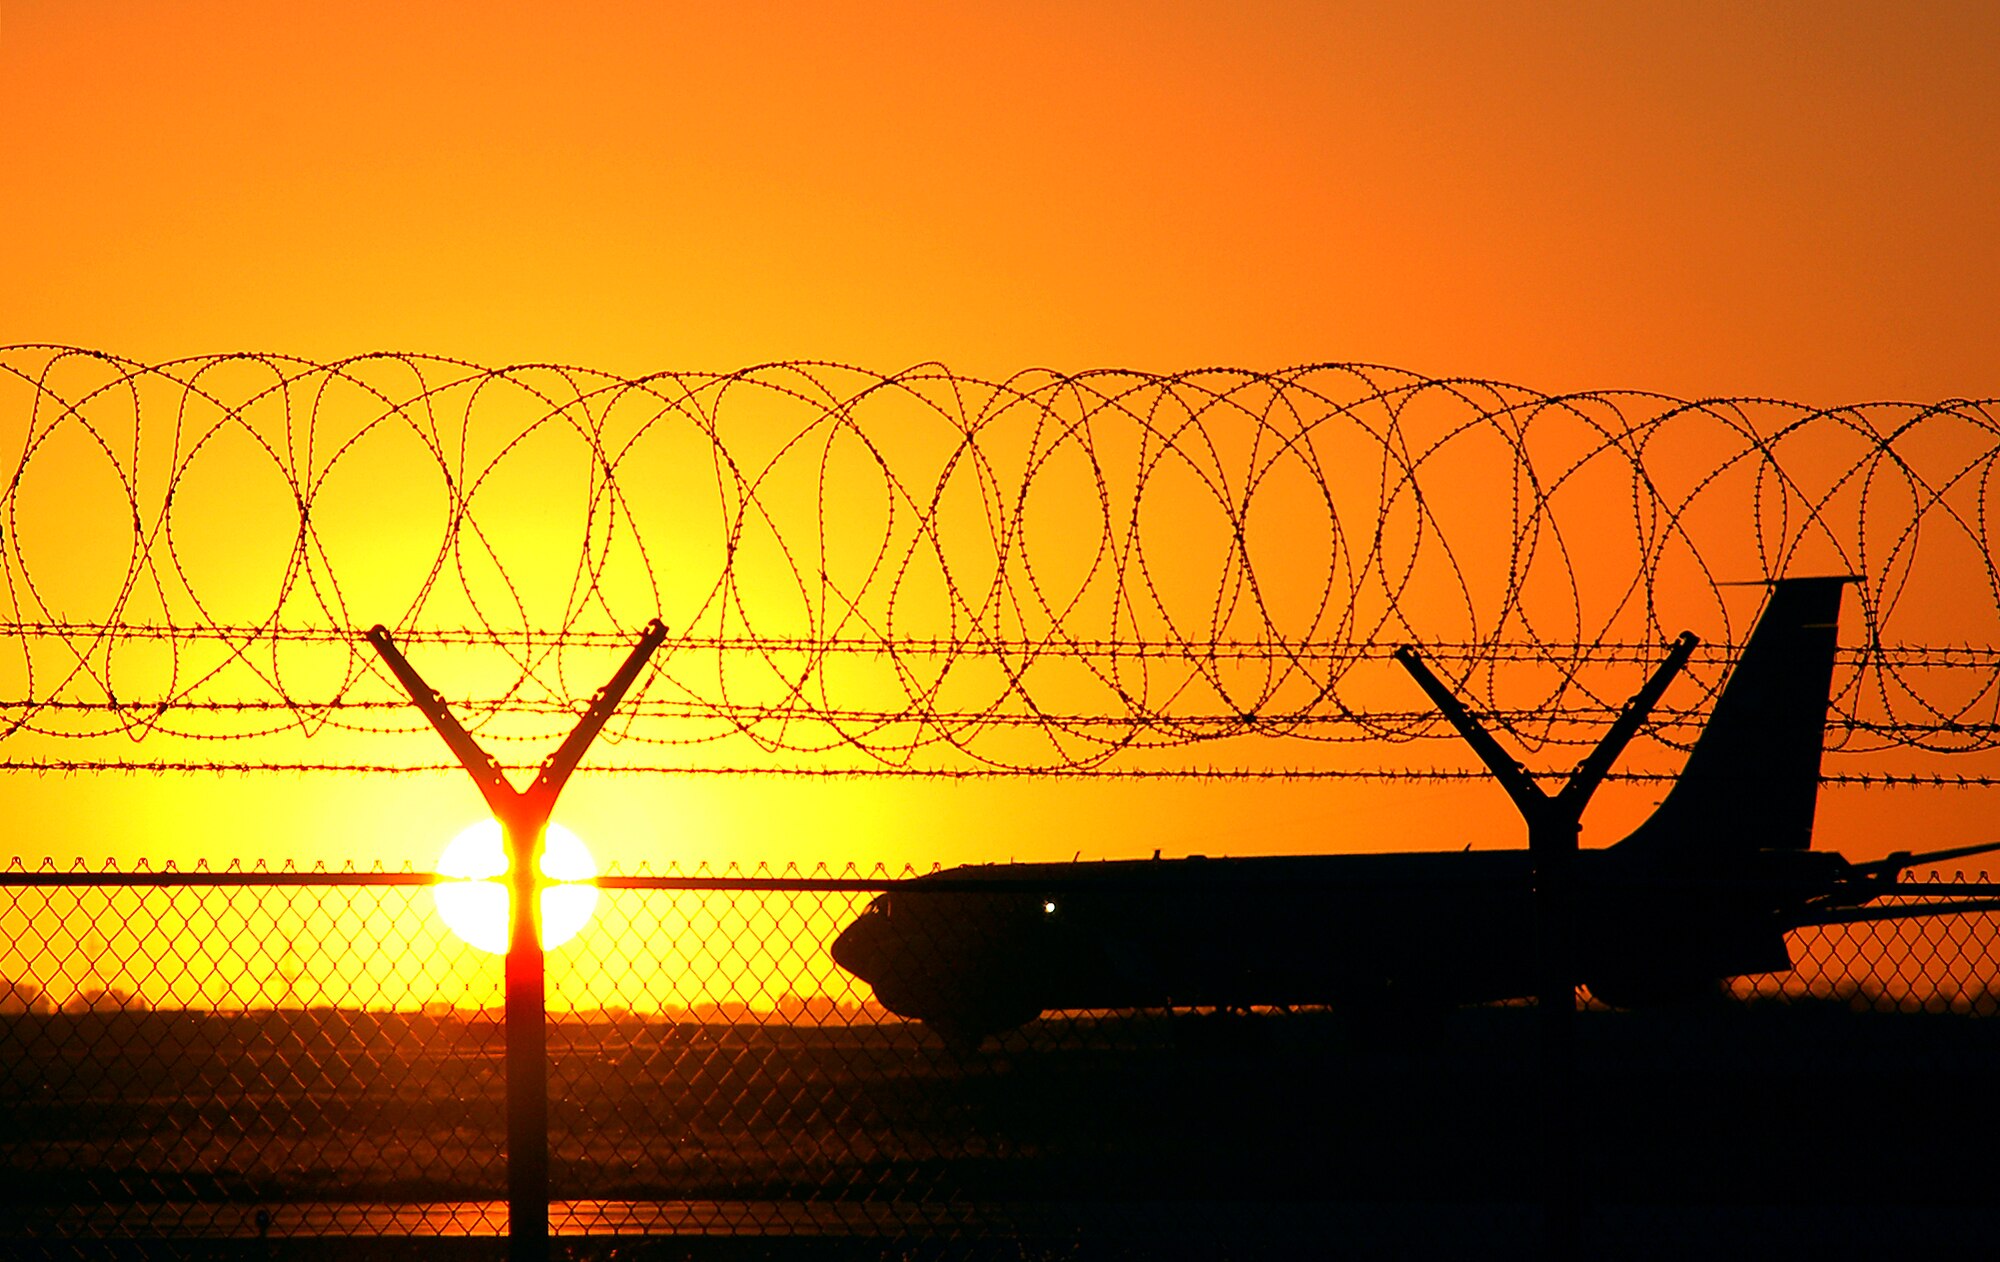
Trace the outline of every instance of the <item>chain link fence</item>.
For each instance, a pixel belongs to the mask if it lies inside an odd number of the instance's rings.
[[[1331,1010],[1053,1012],[969,1050],[890,1013],[829,957],[829,944],[893,874],[846,869],[607,879],[586,930],[548,955],[551,1226],[560,1235],[826,1236],[946,1240],[1245,1230],[1322,1222],[1336,1203],[1507,1203],[1533,1199],[1518,1151],[1532,1142],[1533,1012],[1519,1003],[1380,1018]],[[439,920],[429,874],[343,871],[35,872],[16,865],[0,884],[0,1142],[6,1236],[20,1242],[80,1239],[302,1239],[499,1234],[507,1228],[501,958],[468,946]],[[1793,972],[1748,978],[1691,1011],[1619,1013],[1588,1002],[1579,1021],[1579,1092],[1588,1120],[1583,1167],[1598,1199],[1757,1197],[1831,1205],[1855,1196],[1952,1205],[1989,1204],[1992,1163],[1941,1156],[1925,1128],[1975,1134],[1998,1119],[1986,1085],[2000,1045],[2000,917],[1981,913],[1811,928],[1792,934]]]

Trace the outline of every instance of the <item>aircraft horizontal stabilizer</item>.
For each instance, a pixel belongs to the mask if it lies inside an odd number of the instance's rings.
[[[1940,863],[2000,851],[2000,842],[1990,842],[1923,852],[1898,851],[1881,860],[1854,865],[1855,870],[1863,872],[1885,871],[1892,877],[1911,867]]]
[[[1792,927],[1908,919],[1938,915],[1991,913],[2000,911],[2000,885],[1983,881],[1975,884],[1905,881],[1897,879],[1909,869],[2000,851],[2000,841],[1921,852],[1900,851],[1879,860],[1851,865],[1842,872],[1841,890],[1823,900],[1806,905],[1789,921]],[[1886,905],[1875,902],[1884,898],[1899,900]]]

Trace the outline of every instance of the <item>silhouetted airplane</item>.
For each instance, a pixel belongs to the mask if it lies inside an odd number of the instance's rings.
[[[917,878],[877,897],[832,945],[834,961],[871,985],[880,1004],[963,1045],[1023,1024],[1047,1010],[1152,1007],[1459,1005],[1526,996],[1537,992],[1535,862],[1526,849],[960,866]],[[1810,924],[1912,915],[1911,907],[1868,909],[1906,867],[2000,849],[2000,842],[1857,863],[1810,847],[1843,578],[1779,580],[1680,775],[1653,814],[1615,846],[1573,853],[1570,958],[1576,982],[1613,1007],[1688,999],[1734,976],[1790,970],[1786,931]],[[1689,635],[1570,782],[1576,812],[1693,645]],[[1541,792],[1462,710],[1453,719],[1519,800]],[[1450,715],[1452,700],[1433,679],[1425,685]],[[1424,683],[1428,674],[1408,649],[1405,664]]]

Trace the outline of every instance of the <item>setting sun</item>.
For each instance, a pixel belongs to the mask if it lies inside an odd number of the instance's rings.
[[[461,831],[438,857],[437,874],[452,879],[433,887],[438,913],[448,927],[466,943],[494,954],[504,954],[508,946],[511,900],[505,879],[509,866],[498,822],[488,819]],[[555,948],[575,936],[592,917],[599,892],[590,882],[597,874],[596,863],[579,837],[560,824],[549,824],[540,865],[543,878],[552,884],[542,891],[540,917],[544,949]]]

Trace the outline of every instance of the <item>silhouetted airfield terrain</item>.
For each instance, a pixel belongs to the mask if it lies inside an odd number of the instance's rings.
[[[742,1229],[767,1241],[708,1239],[721,1256],[780,1256],[806,1243],[769,1241],[766,1230],[827,1231],[829,1249],[863,1252],[936,1234],[963,1242],[1023,1232],[1030,1240],[1223,1247],[1335,1230],[1393,1252],[1417,1235],[1500,1253],[1533,1244],[1537,1131],[1534,1011],[1487,1007],[1367,1022],[1319,1011],[1243,1015],[1142,1013],[1043,1019],[971,1056],[948,1052],[918,1027],[891,1022],[826,1027],[567,1018],[551,1027],[552,1187],[558,1200],[647,1202],[657,1227]],[[62,1222],[102,1230],[158,1202],[202,1202],[210,1233],[242,1231],[252,1209],[269,1208],[282,1236],[306,1204],[355,1230],[343,1206],[504,1198],[501,1030],[492,1019],[321,1010],[233,1015],[157,1013],[10,1014],[1,1019],[5,1235]],[[1994,1200],[2000,1021],[1946,1013],[1858,1012],[1842,1001],[1791,999],[1640,1013],[1588,1010],[1578,1017],[1583,1189],[1609,1238],[1601,1251],[1637,1255],[1743,1210],[1809,1238],[1865,1239],[1871,1210],[1893,1207],[1889,1235],[1910,1246],[1934,1223],[1940,1245]],[[590,1213],[555,1207],[556,1230],[591,1230]],[[1657,1209],[1684,1231],[1638,1227]],[[790,1227],[757,1216],[784,1205]]]

